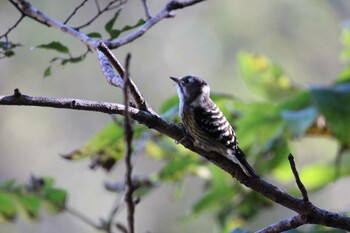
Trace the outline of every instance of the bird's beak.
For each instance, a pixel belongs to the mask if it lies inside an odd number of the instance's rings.
[[[171,78],[174,82],[178,83],[179,82],[179,78],[174,77],[170,77],[170,80]]]

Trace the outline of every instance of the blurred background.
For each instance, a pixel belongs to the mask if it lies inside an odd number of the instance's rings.
[[[348,19],[350,11],[350,2],[345,0],[330,1],[302,0],[286,1],[224,0],[220,1],[208,1],[177,11],[175,18],[163,20],[134,42],[113,52],[122,62],[127,52],[132,52],[131,75],[150,105],[156,110],[164,100],[176,94],[175,87],[168,77],[194,74],[202,77],[210,83],[212,90],[233,94],[248,101],[259,99],[248,90],[238,74],[235,65],[236,53],[242,50],[266,55],[279,64],[293,81],[306,87],[312,84],[330,85],[344,67],[339,58],[342,47],[339,39],[342,26]],[[26,182],[31,174],[54,177],[58,186],[69,191],[69,205],[95,220],[107,216],[116,194],[106,192],[103,186],[105,181],[123,180],[123,165],[109,173],[99,170],[89,170],[87,160],[73,162],[64,160],[59,156],[78,148],[111,121],[110,115],[97,113],[33,107],[0,106],[0,181],[14,178],[20,182]],[[85,47],[76,40],[55,29],[44,26],[27,17],[10,35],[10,40],[24,45],[15,50],[17,56],[0,60],[0,95],[10,95],[16,87],[25,95],[76,98],[122,103],[121,90],[111,87],[103,77],[95,54],[89,54],[85,61],[76,65],[53,66],[52,75],[44,80],[43,72],[57,53],[32,47],[56,40],[66,44],[75,56],[85,51]],[[180,221],[201,191],[201,184],[198,179],[187,178],[183,198],[179,199],[174,198],[174,186],[164,184],[140,203],[136,210],[136,220],[138,232],[215,232],[213,219],[209,213],[187,222]],[[97,232],[92,227],[66,213],[52,216],[43,213],[41,222],[29,223],[20,219],[14,224],[0,224],[0,232],[51,233],[66,232]],[[294,155],[299,166],[316,159],[333,161],[337,145],[332,140],[308,139],[294,141]],[[322,207],[339,212],[350,208],[350,199],[340,196],[350,191],[344,179],[338,181],[312,196],[311,200]],[[51,17],[63,21],[80,1],[61,2],[52,0],[30,0],[33,5]],[[140,1],[129,1],[117,22],[117,27],[132,24],[145,15]],[[8,1],[0,1],[0,34],[4,33],[21,15]],[[262,214],[248,229],[253,230],[294,214],[277,206]],[[136,166],[137,174],[148,174],[162,165],[143,156]],[[70,26],[75,26],[95,12],[94,4],[87,4],[77,17],[70,22]],[[167,2],[159,0],[148,0],[151,14],[156,14]],[[107,15],[98,20],[87,30],[92,31],[103,31],[103,23],[112,16]],[[117,219],[123,222],[126,217],[122,214]]]

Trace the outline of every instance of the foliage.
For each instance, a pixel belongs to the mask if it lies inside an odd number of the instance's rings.
[[[48,213],[52,214],[56,214],[64,210],[67,197],[67,194],[65,190],[54,187],[54,179],[46,177],[40,178],[32,176],[29,184],[18,184],[13,180],[4,181],[0,183],[0,222],[14,221],[18,215],[19,216],[32,221],[38,220],[41,206],[43,206]]]

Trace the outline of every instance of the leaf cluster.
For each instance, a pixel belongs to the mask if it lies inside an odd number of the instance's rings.
[[[52,178],[46,177],[41,178],[32,176],[30,182],[27,184],[18,184],[13,180],[4,181],[0,183],[0,222],[14,221],[18,215],[28,220],[33,221],[38,221],[41,207],[44,207],[47,212],[51,214],[56,214],[64,210],[67,197],[67,192],[64,190],[54,186],[54,181]]]

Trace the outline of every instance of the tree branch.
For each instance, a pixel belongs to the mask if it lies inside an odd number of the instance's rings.
[[[125,118],[124,123],[125,132],[126,150],[125,162],[126,166],[126,170],[125,179],[126,187],[125,200],[127,207],[127,215],[128,229],[128,233],[135,233],[134,226],[134,217],[135,207],[133,199],[133,194],[135,189],[132,178],[133,165],[132,164],[132,140],[133,132],[132,125],[129,112],[129,99],[128,101],[129,93],[129,86],[131,83],[129,77],[129,67],[131,55],[129,53],[126,58],[126,63],[125,67],[126,67],[125,71],[123,75],[124,83],[124,103],[125,107],[124,118]]]
[[[194,146],[192,141],[188,140],[181,140],[181,144],[187,148],[201,155],[228,173],[235,178],[241,183],[276,203],[277,203],[306,217],[305,223],[316,224],[343,229],[350,232],[350,217],[332,212],[316,207],[311,203],[297,198],[281,190],[275,186],[261,179],[247,177],[244,172],[240,169],[238,165],[218,154],[210,152]],[[17,90],[17,94],[9,96],[0,96],[0,105],[17,105],[36,106],[60,108],[91,111],[123,115],[125,111],[125,105],[85,100],[71,99],[62,99],[43,97],[32,97],[20,94]],[[141,110],[131,107],[128,110],[131,118],[144,125],[172,138],[177,141],[183,139],[183,133],[180,127],[174,124],[168,122],[158,116],[146,111]]]
[[[124,85],[125,81],[124,81],[119,77],[124,77],[124,75],[126,71],[111,51],[105,44],[101,42],[98,47],[98,53],[102,69],[109,83],[120,88],[124,88],[125,89]],[[154,114],[156,114],[149,106],[145,100],[141,93],[138,89],[136,85],[131,79],[129,76],[129,85],[128,87],[137,107],[141,110],[152,112]],[[117,71],[119,75],[120,76],[114,75],[111,74],[114,73],[110,67],[110,65],[105,61],[105,57],[107,58],[112,65]],[[103,53],[103,55],[99,52],[99,51]]]
[[[17,27],[20,22],[24,19],[25,15],[22,14],[18,20],[9,28],[8,29],[4,34],[0,35],[0,39],[3,37],[7,38],[10,32]]]
[[[83,43],[92,48],[95,49],[98,44],[99,43],[95,40],[89,37],[85,34],[78,31],[61,22],[56,20],[49,17],[39,10],[32,6],[32,4],[25,0],[12,0],[19,10],[25,15],[35,20],[48,26],[56,28],[61,30],[61,31],[81,40]]]
[[[90,20],[83,24],[79,26],[73,28],[79,30],[80,30],[85,27],[89,26],[91,24],[104,13],[108,11],[113,10],[119,7],[121,8],[126,2],[126,0],[111,0],[102,10],[100,7],[98,0],[95,0],[97,11],[96,15],[91,18]]]
[[[67,24],[70,19],[74,16],[81,7],[83,7],[88,0],[83,0],[73,11],[67,18],[63,23],[63,24]]]
[[[290,218],[285,219],[279,222],[268,226],[256,232],[257,233],[278,233],[286,231],[291,229],[295,229],[298,227],[307,223],[305,217],[304,217],[301,215],[297,215]]]
[[[190,0],[184,1],[170,0],[162,10],[154,16],[148,19],[143,25],[133,32],[121,38],[110,41],[104,41],[106,44],[110,49],[114,49],[129,43],[140,37],[147,31],[156,24],[163,19],[172,16],[170,13],[175,10],[184,8],[204,1],[206,0]]]
[[[121,82],[120,77],[125,77],[122,75],[124,75],[126,71],[112,52],[104,43],[100,43],[98,47],[97,46],[98,51],[101,51],[103,54],[117,71],[119,75],[119,79],[118,78],[118,76],[114,75],[114,80],[119,80],[120,81],[113,81],[113,86],[116,82],[120,85],[114,85],[119,87],[123,87],[122,80]],[[130,92],[135,102],[137,108],[154,113],[154,112],[148,105],[145,99],[140,92],[133,81],[132,81],[130,77],[129,78],[129,84],[128,88],[130,89]],[[101,61],[104,61],[104,57],[99,53],[99,56],[101,63],[102,70],[108,70],[109,65]],[[104,64],[107,65],[107,69],[104,69]],[[112,83],[108,77],[106,76],[110,84],[111,83]],[[109,73],[114,72],[109,70],[108,74]]]
[[[78,39],[85,44],[91,48],[96,49],[100,42],[104,42],[110,49],[114,49],[122,46],[133,41],[141,36],[153,26],[160,21],[165,18],[169,17],[171,11],[184,8],[206,0],[190,0],[184,1],[170,0],[162,10],[158,14],[153,17],[149,18],[144,24],[137,29],[131,33],[121,38],[110,41],[111,40],[93,39],[78,30],[88,25],[84,25],[76,28],[73,28],[67,25],[48,16],[34,7],[31,3],[26,0],[9,0],[21,13],[35,20],[48,26],[53,27],[59,29],[63,32],[68,34]],[[89,25],[93,21],[89,21],[88,24]],[[96,18],[92,19],[95,20]]]
[[[296,181],[298,187],[301,192],[303,199],[305,202],[309,202],[309,199],[307,191],[300,178],[295,164],[293,155],[290,153],[288,157],[291,167],[292,171]]]
[[[149,10],[147,0],[141,0],[143,5],[144,10],[146,18],[148,19],[152,18],[152,17]]]

